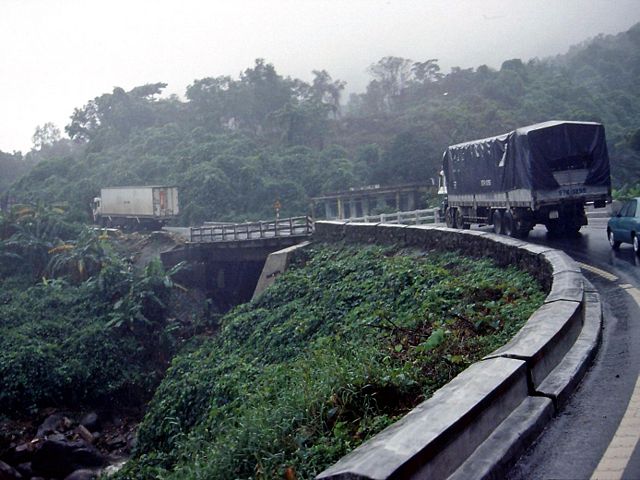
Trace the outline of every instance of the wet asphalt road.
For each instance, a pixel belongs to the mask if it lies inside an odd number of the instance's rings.
[[[548,239],[544,228],[537,227],[531,234],[529,241],[562,249],[575,260],[608,272],[618,277],[615,281],[583,269],[584,274],[596,287],[600,293],[604,307],[603,340],[595,360],[582,382],[566,406],[556,416],[536,442],[520,459],[509,475],[509,480],[532,479],[587,479],[591,477],[612,440],[626,411],[637,380],[640,367],[640,308],[625,287],[640,287],[640,259],[634,254],[630,245],[623,244],[618,252],[612,251],[606,239],[606,219],[590,219],[590,225],[582,229],[580,237],[573,239]],[[636,444],[630,459],[622,463],[627,466],[610,478],[640,479],[640,447]],[[602,480],[609,475],[599,475]]]

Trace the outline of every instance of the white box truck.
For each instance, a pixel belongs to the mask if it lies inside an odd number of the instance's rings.
[[[99,225],[107,227],[136,228],[159,228],[179,213],[178,194],[177,186],[128,186],[126,187],[113,187],[101,188],[100,197],[95,197],[92,206],[94,222]]]

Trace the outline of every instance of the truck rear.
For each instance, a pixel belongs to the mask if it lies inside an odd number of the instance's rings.
[[[446,193],[445,208],[446,224],[451,227],[468,228],[472,223],[493,225],[495,232],[525,238],[535,224],[544,224],[551,234],[575,234],[588,222],[583,208],[587,202],[599,209],[611,201],[611,187],[609,161],[604,129],[600,123],[584,122],[552,121],[520,128],[503,135],[450,146],[444,153],[442,174],[443,186],[441,190]]]
[[[179,213],[178,194],[177,186],[129,186],[127,187],[109,187],[101,189],[101,196],[94,199],[93,206],[94,221],[104,226],[119,226],[124,228],[140,226],[145,227],[158,227],[175,217]]]

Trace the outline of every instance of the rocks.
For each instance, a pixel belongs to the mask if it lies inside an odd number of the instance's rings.
[[[76,433],[86,442],[90,444],[94,443],[94,438],[92,434],[86,427],[81,424],[76,427],[75,432]]]
[[[73,441],[45,440],[42,445],[34,454],[32,464],[33,471],[46,476],[55,477],[64,477],[79,469],[86,467],[102,467],[106,462],[106,458],[94,448],[82,440]]]
[[[123,435],[119,434],[115,436],[106,440],[106,444],[111,448],[109,449],[118,449],[123,447],[127,445],[127,441],[125,437]]]
[[[94,412],[90,412],[83,416],[80,421],[80,425],[81,425],[91,432],[95,432],[101,429],[101,424],[98,414]]]
[[[0,462],[0,480],[15,480],[23,478],[21,474],[16,470],[9,465],[1,461]]]
[[[19,464],[29,462],[32,456],[35,446],[36,445],[30,442],[28,443],[23,443],[16,446],[7,456],[6,460],[13,464]]]
[[[44,438],[48,434],[60,431],[60,426],[62,428],[64,415],[61,413],[54,413],[46,418],[40,426],[37,431],[36,436],[38,438]]]
[[[22,463],[17,466],[17,470],[24,476],[22,477],[31,478],[35,475],[34,474],[31,462],[25,462],[27,463]]]
[[[15,422],[3,430],[3,442],[0,446],[0,480],[24,479],[29,480],[86,480],[98,478],[100,474],[107,471],[117,471],[126,460],[136,441],[135,425],[138,417],[127,414],[119,415],[91,412],[81,415],[68,412],[57,412],[53,409],[46,409],[41,425],[27,421]],[[107,465],[116,461],[118,465]],[[31,437],[36,429],[35,437]]]
[[[74,471],[63,480],[93,480],[98,477],[98,473],[92,470],[86,469],[82,469]]]

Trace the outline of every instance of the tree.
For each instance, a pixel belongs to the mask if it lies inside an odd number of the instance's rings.
[[[103,142],[109,143],[125,140],[133,130],[154,126],[157,118],[157,111],[151,106],[159,101],[155,99],[156,95],[160,94],[167,84],[158,82],[137,87],[128,92],[116,86],[110,94],[104,94],[91,100],[82,109],[76,108],[71,118],[71,123],[64,128],[71,139],[80,142],[86,142],[102,137]]]
[[[444,75],[440,72],[440,68],[437,63],[438,59],[429,59],[423,62],[416,62],[412,65],[411,70],[416,81],[422,84],[435,82],[441,79]]]
[[[266,125],[266,121],[269,115],[279,110],[292,101],[294,94],[294,82],[288,78],[284,78],[278,74],[272,64],[265,63],[264,59],[259,58],[255,60],[254,68],[248,68],[242,73],[238,82],[234,82],[230,90],[231,100],[231,106],[241,127],[255,134],[263,133]]]
[[[314,77],[311,88],[312,99],[319,103],[329,106],[335,118],[339,115],[341,94],[346,85],[346,82],[338,80],[333,81],[331,75],[325,70],[313,70]]]
[[[0,218],[0,258],[4,258],[7,267],[11,268],[10,260],[14,261],[13,268],[18,271],[29,270],[33,278],[38,278],[43,274],[49,260],[49,252],[58,244],[77,232],[76,226],[71,226],[65,221],[62,210],[39,204],[35,206],[16,205],[7,215]]]
[[[209,77],[194,81],[194,83],[188,86],[186,92],[186,96],[189,101],[189,106],[195,121],[197,125],[203,125],[212,130],[216,131],[220,131],[225,124],[233,115],[230,111],[230,102],[231,98],[230,91],[235,82],[228,76],[220,76],[215,78]]]
[[[322,148],[324,144],[324,138],[327,133],[329,125],[328,112],[332,111],[330,106],[324,103],[306,102],[299,104],[292,102],[272,114],[272,117],[282,129],[282,139],[287,146],[300,145],[313,146],[318,148]]]
[[[32,137],[32,142],[35,150],[40,150],[46,146],[50,146],[59,141],[61,137],[60,129],[56,127],[54,123],[48,122],[41,126],[37,126],[34,133]]]
[[[388,56],[383,58],[368,68],[368,72],[372,75],[377,82],[383,95],[383,99],[386,107],[390,110],[393,106],[394,100],[402,94],[408,83],[411,77],[412,73],[411,69],[413,61],[399,57]]]

